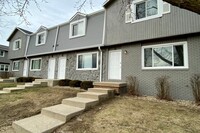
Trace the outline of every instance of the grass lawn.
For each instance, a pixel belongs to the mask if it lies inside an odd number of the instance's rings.
[[[101,105],[91,110],[86,112],[82,115],[77,118],[72,119],[72,120],[61,127],[57,129],[55,133],[63,133],[67,132],[80,133],[200,133],[200,108],[196,106],[188,105],[181,103],[161,101],[154,99],[141,98],[127,97],[118,97]]]
[[[60,104],[62,100],[63,99],[76,96],[77,92],[81,91],[80,90],[76,90],[59,88],[53,88],[45,87],[43,88],[38,88],[28,89],[21,91],[17,92],[13,92],[9,94],[4,94],[0,95],[0,132],[3,133],[13,133],[13,131],[11,127],[11,125],[13,121],[23,119],[23,118],[39,114],[42,108],[58,104]]]
[[[14,83],[10,82],[12,83],[0,83],[0,90],[4,89],[2,88],[12,87],[16,87],[18,85],[23,85],[25,83]]]

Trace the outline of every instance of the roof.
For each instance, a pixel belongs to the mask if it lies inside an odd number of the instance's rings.
[[[3,50],[8,51],[8,46],[2,45],[0,43],[0,50]]]
[[[10,41],[11,39],[17,31],[19,31],[26,35],[28,35],[32,34],[32,32],[18,27],[16,27],[8,38],[7,41]]]
[[[103,5],[105,7],[112,3],[114,0],[106,0]]]

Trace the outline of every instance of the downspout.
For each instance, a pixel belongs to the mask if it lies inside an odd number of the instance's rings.
[[[27,53],[29,45],[30,39],[30,35],[28,35],[27,38],[26,47],[25,54],[24,55],[27,61],[27,68],[28,66],[27,71],[27,76],[29,76],[29,58],[27,57]]]
[[[53,52],[56,51],[57,43],[58,35],[60,26],[57,26],[57,29],[54,43],[53,48]]]
[[[100,80],[98,81],[102,82],[102,51],[100,45],[98,48],[100,52]]]

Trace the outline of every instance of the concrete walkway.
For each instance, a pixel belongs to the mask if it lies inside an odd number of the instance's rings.
[[[84,111],[87,110],[101,102],[110,98],[114,97],[114,91],[113,89],[99,88],[91,88],[86,92],[82,92],[77,94],[77,97],[64,99],[63,100],[61,104],[45,108],[42,109],[41,114],[27,118],[18,121],[14,121],[12,125],[16,133],[49,133],[53,132],[56,128],[62,125],[68,121],[72,118],[80,114]]]

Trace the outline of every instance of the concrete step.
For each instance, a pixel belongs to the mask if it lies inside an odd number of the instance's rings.
[[[17,85],[18,88],[23,88],[24,89],[31,88],[35,87],[32,85]]]
[[[98,104],[98,100],[96,99],[83,98],[77,97],[73,97],[75,98],[71,98],[63,99],[62,104],[73,106],[81,108],[88,109]]]
[[[52,86],[50,87],[58,85],[59,81],[59,79],[35,79],[35,82],[47,82],[47,86]]]
[[[102,101],[108,98],[108,94],[104,93],[89,92],[79,92],[81,93],[77,93],[77,97],[82,98],[96,99],[97,100]]]
[[[72,106],[62,104],[58,104],[60,105],[57,105],[45,108],[42,109],[41,114],[48,116],[52,118],[54,118],[62,121],[65,122],[69,120],[73,117],[77,115],[78,115],[84,111],[84,109],[82,108],[80,108]]]
[[[32,117],[27,118],[17,121],[13,122],[12,126],[14,129],[16,133],[51,133],[58,127],[64,124],[64,122],[57,119],[56,119],[43,115],[39,114],[41,115],[37,115]]]
[[[10,92],[4,91],[0,91],[0,94],[6,94]]]
[[[115,94],[115,90],[114,89],[104,88],[89,88],[88,91],[89,92],[104,93],[108,94],[109,99],[110,98],[114,97]]]
[[[1,82],[5,83],[14,82],[14,79],[0,79],[0,83]]]
[[[13,87],[11,88],[3,88],[3,91],[5,91],[9,93],[17,91],[24,90],[24,88]]]

